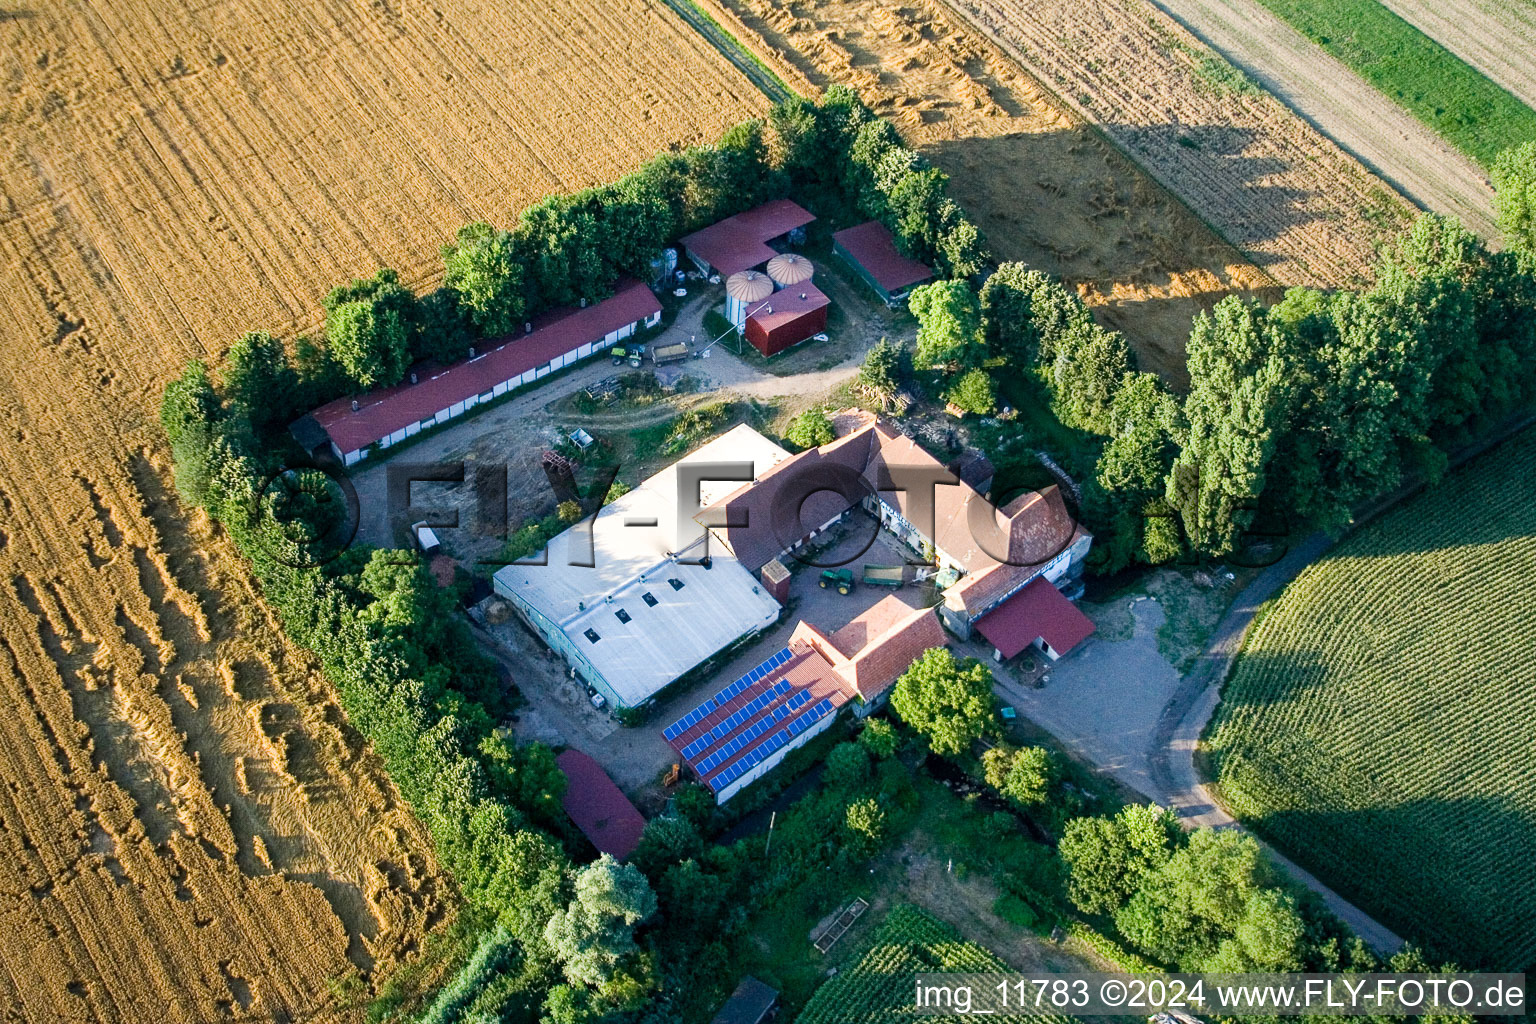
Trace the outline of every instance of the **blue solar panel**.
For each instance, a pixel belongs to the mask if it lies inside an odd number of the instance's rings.
[[[793,657],[789,648],[783,648],[665,729],[662,734],[669,742],[676,739],[687,732],[711,713],[724,707],[733,699],[770,674]],[[690,760],[716,740],[725,735],[758,712],[775,698],[792,688],[782,680],[770,693],[759,697],[713,729],[710,733],[688,745],[683,751],[684,757]]]
[[[682,718],[664,730],[664,737],[669,740],[674,739],[684,733],[717,708],[716,698],[709,698]]]
[[[789,660],[793,653],[787,648],[783,648],[720,691],[714,699],[720,706],[769,674],[776,668]]]

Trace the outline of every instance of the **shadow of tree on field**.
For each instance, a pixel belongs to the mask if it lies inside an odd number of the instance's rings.
[[[1384,924],[1442,958],[1470,967],[1517,971],[1536,967],[1536,774],[1527,753],[1536,749],[1536,721],[1510,698],[1520,687],[1501,678],[1476,681],[1447,665],[1444,674],[1427,676],[1440,693],[1396,681],[1369,643],[1322,648],[1329,638],[1319,637],[1317,648],[1247,651],[1223,686],[1221,703],[1204,737],[1204,769],[1229,809],[1258,834]],[[1374,671],[1377,679],[1360,681],[1354,674]],[[1318,629],[1335,628],[1323,614]]]
[[[1536,816],[1499,796],[1418,800],[1352,809],[1277,809],[1244,820],[1245,824],[1348,899],[1415,944],[1421,944],[1433,959],[1451,961],[1467,968],[1528,972],[1536,967],[1536,880],[1531,873],[1531,851],[1536,850]]]

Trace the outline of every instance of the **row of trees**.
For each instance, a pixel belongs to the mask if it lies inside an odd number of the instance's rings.
[[[1096,324],[1084,304],[1056,280],[1018,264],[1003,264],[976,293],[963,281],[939,282],[914,291],[910,306],[920,321],[914,363],[944,371],[951,384],[945,397],[972,412],[990,411],[985,382],[994,374],[1019,371],[1040,383],[1062,425],[1101,440],[1081,513],[1096,534],[1095,566],[1109,572],[1135,561],[1157,564],[1187,551],[1221,558],[1244,546],[1265,509],[1285,509],[1288,528],[1339,529],[1357,506],[1419,474],[1433,480],[1446,464],[1446,450],[1536,396],[1536,257],[1512,234],[1508,251],[1494,254],[1454,220],[1425,214],[1387,248],[1377,263],[1374,285],[1354,293],[1294,288],[1272,307],[1231,295],[1195,320],[1186,349],[1191,389],[1181,400],[1153,374],[1139,372],[1123,337]]]
[[[470,910],[489,924],[480,952],[464,970],[498,979],[491,996],[471,977],[443,992],[436,1013],[453,1020],[471,1003],[490,1014],[489,1004],[538,1006],[547,1000],[611,1011],[640,1006],[655,980],[651,964],[634,943],[632,931],[655,911],[647,880],[633,869],[601,861],[578,872],[566,850],[550,833],[566,828],[559,802],[566,781],[549,748],[539,744],[512,746],[495,727],[510,709],[510,696],[493,664],[479,652],[452,600],[410,553],[351,548],[322,566],[309,566],[312,543],[332,531],[344,512],[336,486],[320,473],[286,473],[261,486],[274,469],[259,431],[262,391],[230,366],[217,387],[202,364],[194,364],[165,390],[161,417],[175,455],[178,490],[218,520],[240,548],[291,638],[318,655],[353,726],[372,743],[396,785],[428,828],[441,863],[453,875]]]
[[[796,100],[730,130],[716,144],[663,155],[613,184],[546,200],[524,211],[512,230],[469,224],[444,251],[444,287],[419,297],[390,268],[333,289],[325,298],[325,340],[298,339],[292,361],[279,338],[256,331],[237,340],[217,375],[196,362],[166,388],[161,409],[181,495],[219,521],[241,549],[292,639],[318,654],[353,725],[374,744],[392,778],[427,826],[442,863],[456,879],[473,914],[487,923],[476,953],[427,1011],[427,1020],[490,1019],[513,1005],[570,1023],[634,1012],[649,1001],[658,1020],[668,1019],[667,1002],[647,998],[668,972],[703,970],[686,956],[659,953],[718,939],[707,924],[712,890],[722,916],[767,885],[744,849],[704,868],[689,858],[653,873],[663,897],[687,912],[659,915],[651,878],[603,859],[578,871],[556,835],[566,829],[557,807],[564,780],[547,747],[510,745],[494,727],[509,708],[499,674],[477,652],[449,598],[410,555],[354,547],[316,567],[309,556],[346,522],[343,495],[320,472],[274,473],[281,427],[303,409],[357,389],[397,384],[416,360],[456,361],[478,339],[512,333],[545,308],[603,298],[620,275],[648,276],[661,247],[680,235],[794,189],[841,217],[851,212],[887,219],[904,250],[954,273],[975,273],[982,262],[979,235],[944,193],[944,178],[914,155],[846,89],[833,88],[818,105]],[[847,796],[868,788],[876,772],[851,766],[837,796],[807,812],[804,850],[774,862],[780,872],[819,870],[839,852],[816,816],[833,813],[849,848],[871,849],[883,834],[884,813],[874,796]],[[803,422],[808,442],[824,435],[824,416]]]
[[[1020,921],[1045,931],[1075,910],[1097,927],[1106,927],[1158,967],[1194,973],[1345,972],[1451,970],[1429,964],[1417,949],[1403,950],[1384,965],[1309,891],[1293,887],[1276,869],[1253,837],[1235,830],[1183,829],[1172,812],[1156,806],[1129,805],[1110,816],[1086,815],[1050,752],[1038,747],[1015,748],[997,740],[997,706],[990,669],[974,659],[958,659],[943,648],[927,651],[894,685],[892,708],[926,750],[946,758],[986,783],[1002,800],[1058,836],[1055,854],[1044,853],[1046,860],[1015,854],[996,909],[1005,915],[1027,902]],[[861,742],[897,746],[902,736],[876,719],[867,724]],[[1001,842],[1020,831],[1011,814],[999,812],[981,826]]]
[[[389,267],[334,289],[325,298],[325,345],[309,347],[306,398],[331,399],[351,389],[395,385],[416,360],[457,361],[476,340],[511,335],[543,310],[606,299],[618,279],[627,276],[650,279],[662,248],[682,235],[773,198],[794,195],[836,220],[853,214],[880,219],[891,228],[903,253],[936,265],[945,276],[977,275],[988,261],[981,235],[947,193],[947,178],[901,142],[893,126],[872,114],[847,87],[832,87],[817,103],[797,98],[774,107],[766,121],[753,119],[733,126],[714,144],[661,154],[620,180],[571,194],[550,196],[523,211],[510,229],[479,221],[463,227],[443,250],[444,286],[418,298]]]
[[[1066,892],[1074,907],[1093,918],[1112,921],[1116,931],[1137,951],[1170,968],[1192,973],[1373,972],[1434,973],[1455,970],[1454,966],[1432,964],[1416,947],[1403,948],[1383,963],[1358,937],[1349,936],[1308,891],[1290,889],[1253,837],[1235,830],[1182,830],[1172,812],[1153,805],[1129,805],[1111,817],[1081,817],[1067,823],[1057,849],[1066,870]],[[1433,1011],[1420,1018],[1427,1022],[1467,1024],[1472,1017]]]

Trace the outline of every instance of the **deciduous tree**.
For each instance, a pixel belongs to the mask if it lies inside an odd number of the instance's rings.
[[[981,331],[980,309],[974,292],[965,281],[939,281],[914,289],[909,299],[909,307],[919,323],[914,363],[923,370],[939,368],[950,370],[979,365],[985,351]]]
[[[995,731],[996,698],[993,693],[993,677],[987,666],[971,657],[958,662],[948,648],[934,648],[925,652],[898,680],[892,694],[892,705],[903,721],[926,739],[934,753],[950,756],[967,751],[976,739]]]
[[[1291,387],[1283,352],[1276,342],[1259,305],[1231,296],[1219,302],[1211,314],[1198,315],[1187,348],[1191,385],[1184,407],[1189,437],[1170,474],[1167,499],[1179,513],[1191,544],[1198,550],[1219,557],[1238,548],[1242,532],[1251,523],[1265,484],[1265,472],[1289,413]]]
[[[635,866],[619,864],[607,853],[577,874],[573,901],[550,918],[544,934],[569,982],[598,988],[611,980],[638,950],[633,930],[656,912],[656,897],[644,875]]]
[[[799,449],[804,450],[830,443],[835,439],[835,430],[823,407],[814,407],[803,412],[792,420],[786,430],[785,438]]]
[[[408,330],[394,309],[369,301],[345,301],[333,308],[327,318],[327,338],[330,352],[351,380],[360,387],[369,388],[393,385],[401,379],[409,363]]]
[[[261,428],[288,420],[295,411],[297,376],[289,364],[282,342],[269,333],[257,331],[244,334],[232,346],[226,357],[222,373],[223,390],[228,398],[239,405],[253,426]]]
[[[1496,191],[1495,204],[1506,247],[1536,257],[1536,139],[1501,153],[1494,163],[1492,178]]]
[[[454,244],[443,248],[442,252],[445,268],[444,286],[456,294],[460,305],[476,328],[486,337],[503,336],[521,328],[525,312],[524,291],[524,269],[517,256],[511,234],[482,221],[459,228]]]

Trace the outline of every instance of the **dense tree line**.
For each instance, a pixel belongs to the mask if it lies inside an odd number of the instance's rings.
[[[929,651],[897,681],[891,706],[911,733],[899,734],[886,722],[871,720],[860,737],[861,746],[893,749],[905,741],[947,759],[986,786],[1017,813],[1024,814],[1056,837],[1056,849],[1035,845],[1030,854],[1015,849],[999,879],[1007,892],[993,909],[1019,924],[1045,932],[1077,915],[1122,940],[1152,969],[1224,973],[1418,971],[1454,970],[1451,966],[1431,966],[1416,948],[1401,951],[1384,964],[1330,912],[1315,894],[1293,885],[1277,869],[1253,837],[1236,830],[1184,829],[1173,812],[1156,806],[1127,805],[1112,815],[1089,815],[1079,789],[1065,784],[1061,766],[1050,752],[1037,746],[1017,748],[996,740],[997,706],[990,669],[973,659],[955,660],[945,648]],[[867,756],[851,743],[828,756],[825,777],[841,781],[867,769]],[[1019,821],[1009,812],[994,812],[978,826],[1001,842],[1019,834]],[[1464,1024],[1471,1019],[1428,1013],[1425,1021]]]
[[[1376,285],[1358,294],[1294,290],[1269,310],[1231,298],[1197,322],[1190,341],[1191,392],[1182,401],[1136,368],[1122,338],[1097,326],[1075,295],[1039,273],[1005,264],[977,294],[962,279],[978,274],[986,257],[975,228],[944,195],[944,181],[843,89],[814,105],[797,100],[730,131],[717,146],[664,155],[618,183],[533,206],[510,232],[472,224],[445,253],[446,287],[419,299],[387,269],[328,294],[326,343],[299,340],[292,365],[277,339],[255,332],[238,340],[216,378],[199,362],[166,387],[161,413],[181,494],[220,522],[245,555],[292,638],[318,655],[354,727],[372,743],[476,915],[488,923],[475,953],[427,1011],[430,1020],[546,1019],[556,1024],[625,1019],[671,1021],[719,991],[745,911],[829,869],[848,869],[880,846],[915,799],[894,731],[877,721],[829,758],[827,784],[790,809],[770,862],[755,843],[705,844],[701,833],[716,812],[702,788],[679,797],[682,818],[652,821],[631,869],[600,860],[580,870],[557,838],[562,777],[547,747],[510,745],[493,727],[508,709],[499,675],[477,651],[449,597],[409,555],[356,548],[316,567],[305,556],[341,522],[340,493],[319,473],[288,473],[263,486],[275,466],[276,430],[295,410],[351,387],[392,383],[415,358],[452,358],[471,338],[505,332],[547,306],[601,296],[618,273],[645,273],[661,242],[793,187],[889,223],[904,252],[936,263],[950,280],[913,295],[923,330],[920,361],[971,381],[953,397],[980,408],[1000,368],[1035,375],[1064,424],[1105,438],[1089,496],[1102,547],[1121,560],[1162,561],[1187,544],[1219,556],[1238,542],[1259,500],[1283,500],[1311,523],[1338,524],[1356,503],[1418,471],[1434,473],[1442,446],[1531,397],[1536,338],[1529,231],[1534,152],[1501,163],[1501,214],[1511,247],[1493,255],[1453,223],[1425,217],[1383,257]],[[1118,834],[1062,841],[1076,900],[1113,918],[1130,941],[1169,964],[1356,963],[1355,955],[1329,960],[1306,935],[1297,945],[1292,911],[1246,848],[1232,840],[1169,838],[1144,848]],[[938,753],[960,755],[992,728],[991,684],[984,666],[929,654],[899,684],[892,702]],[[1032,807],[1053,790],[1050,761],[1038,752],[999,748],[980,769],[1015,806]],[[1235,887],[1211,913],[1184,919],[1196,878],[1223,871]],[[1127,863],[1140,856],[1136,887],[1105,890],[1083,863]],[[861,385],[893,392],[900,354],[885,345]]]
[[[1072,430],[1101,438],[1080,514],[1098,537],[1092,558],[1099,571],[1113,571],[1133,562],[1157,564],[1183,553],[1226,558],[1252,541],[1259,516],[1283,512],[1278,529],[1340,529],[1356,507],[1417,477],[1435,479],[1446,463],[1446,450],[1536,398],[1536,257],[1526,245],[1536,148],[1507,160],[1501,203],[1510,248],[1492,253],[1455,221],[1425,213],[1381,253],[1369,288],[1331,293],[1296,287],[1270,307],[1232,295],[1195,319],[1187,346],[1190,391],[1180,399],[1154,375],[1139,372],[1123,337],[1098,325],[1082,302],[1056,280],[1018,264],[1003,264],[974,295],[965,281],[940,282],[914,291],[910,305],[919,322],[915,364],[945,370],[946,398],[971,411],[985,411],[985,400],[960,400],[978,384],[957,372],[989,377],[1020,370],[1042,387],[1059,422]]]
[[[774,107],[766,120],[749,120],[729,128],[716,143],[661,154],[620,180],[571,194],[552,195],[523,210],[509,228],[478,221],[461,228],[443,251],[444,286],[418,298],[388,268],[332,290],[325,298],[326,325],[323,346],[308,345],[302,393],[311,404],[355,390],[396,384],[416,360],[457,361],[477,340],[512,335],[543,311],[608,298],[616,281],[626,276],[649,280],[661,251],[681,236],[771,199],[793,196],[833,223],[866,216],[888,224],[902,252],[936,266],[946,278],[979,274],[988,260],[982,236],[947,193],[947,178],[903,144],[892,126],[872,113],[846,87],[832,87],[818,103],[798,98]]]
[[[594,893],[608,884],[588,870],[577,872],[567,852],[549,831],[564,828],[559,802],[565,781],[549,749],[539,744],[513,746],[496,730],[510,699],[493,664],[479,652],[448,590],[441,589],[412,554],[353,547],[323,565],[309,566],[341,512],[336,486],[318,472],[285,474],[258,493],[274,465],[249,425],[257,410],[242,393],[248,378],[227,367],[222,395],[202,364],[194,364],[166,389],[161,415],[175,454],[179,492],[219,521],[244,554],[290,637],[319,656],[352,725],[371,742],[399,790],[427,826],[441,863],[453,876],[471,910],[489,922],[489,932],[467,970],[497,977],[494,1013],[537,1010],[551,990],[607,1013],[641,1005],[654,980],[646,961],[622,941],[625,928],[642,922],[645,912],[610,922]],[[470,1001],[490,1013],[480,986],[446,990],[427,1019],[458,1019]],[[643,910],[646,898],[633,875],[610,880]]]

